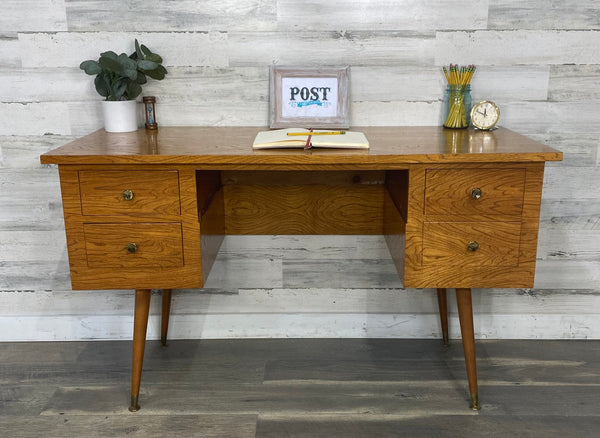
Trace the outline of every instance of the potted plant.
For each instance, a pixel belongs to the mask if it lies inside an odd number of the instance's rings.
[[[136,98],[142,93],[142,85],[146,83],[148,77],[158,80],[163,80],[168,71],[162,65],[162,57],[152,52],[145,45],[140,45],[136,39],[134,52],[128,56],[124,52],[119,55],[111,51],[101,53],[98,60],[86,60],[80,64],[80,68],[90,75],[96,75],[94,82],[96,91],[106,99],[102,102],[105,125],[105,130],[109,132],[125,132],[134,131],[138,129],[137,106]]]

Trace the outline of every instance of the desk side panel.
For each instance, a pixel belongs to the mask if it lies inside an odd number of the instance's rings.
[[[388,189],[384,191],[384,216],[383,231],[387,246],[397,271],[400,279],[403,281],[404,277],[405,252],[406,224],[402,212],[407,210],[403,210],[398,206],[402,204],[395,201],[392,194],[389,190],[389,184]],[[402,192],[402,188],[397,188],[397,192]]]
[[[208,277],[211,269],[216,259],[225,236],[224,199],[224,192],[222,188],[210,197],[211,201],[201,216],[201,247],[202,271],[204,282]]]
[[[69,261],[69,265],[71,269],[79,267],[87,266],[87,259],[85,251],[85,237],[83,228],[80,190],[78,172],[78,168],[74,166],[59,165],[59,172],[66,236]]]
[[[430,282],[430,278],[424,278],[421,272],[422,242],[422,227],[424,215],[425,179],[426,170],[425,166],[413,166],[409,169],[408,188],[407,217],[406,228],[404,283],[405,287],[436,287],[432,285],[419,286]]]

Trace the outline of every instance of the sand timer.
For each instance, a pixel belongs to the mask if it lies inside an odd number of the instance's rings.
[[[145,121],[146,119],[145,125],[146,129],[154,130],[158,128],[156,117],[155,106],[156,98],[153,96],[144,96],[143,100],[145,108]]]

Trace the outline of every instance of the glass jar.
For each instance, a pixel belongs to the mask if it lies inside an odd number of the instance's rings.
[[[470,120],[471,100],[470,85],[448,85],[446,91],[443,102],[443,126],[447,128],[465,128],[469,126]]]

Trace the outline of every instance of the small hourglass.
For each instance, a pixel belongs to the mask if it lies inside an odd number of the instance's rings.
[[[156,130],[158,127],[156,120],[155,103],[157,99],[153,96],[144,96],[143,100],[145,108],[145,118],[146,122],[145,125],[146,129],[152,130]]]

